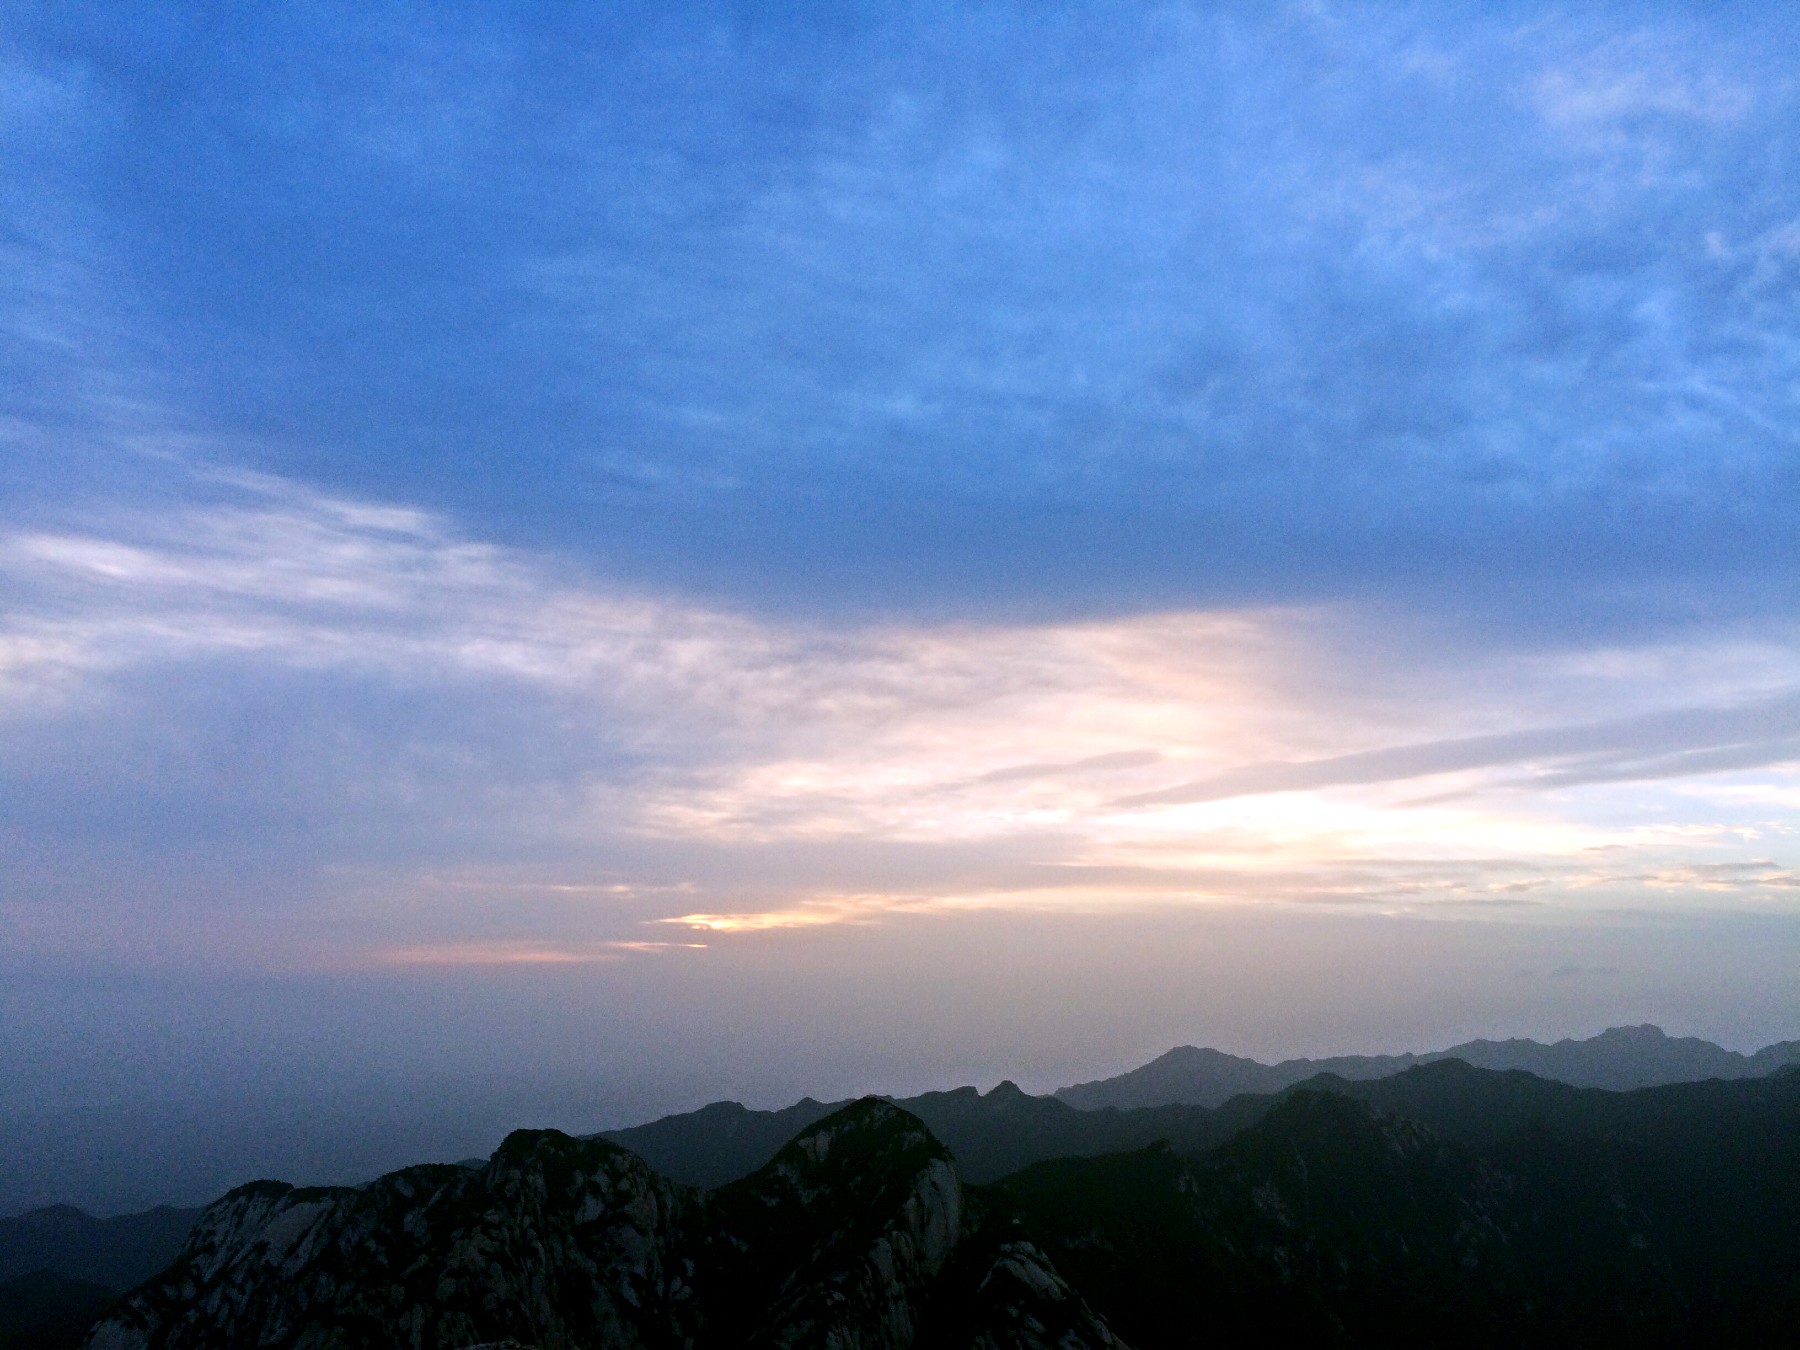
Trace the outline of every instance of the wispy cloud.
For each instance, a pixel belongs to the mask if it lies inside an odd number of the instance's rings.
[[[1500,672],[1413,663],[1359,611],[1267,608],[1042,623],[818,626],[731,612],[601,582],[551,557],[471,539],[439,517],[241,474],[208,481],[209,499],[160,513],[112,510],[82,528],[24,529],[0,537],[10,601],[0,631],[14,801],[82,801],[74,764],[108,764],[104,832],[131,818],[175,848],[241,816],[243,848],[303,862],[313,893],[330,893],[347,867],[391,879],[358,887],[361,932],[415,931],[377,944],[394,962],[455,964],[603,961],[646,950],[637,923],[661,920],[726,934],[992,908],[1092,910],[1214,903],[1513,906],[1604,894],[1775,895],[1778,873],[1685,871],[1789,830],[1800,660],[1777,641],[1677,654],[1612,650],[1523,657]],[[192,703],[192,691],[242,707],[270,748],[240,770],[241,737],[194,761],[148,730],[216,724],[217,703]],[[1701,781],[1737,790],[1658,825],[1617,813],[1607,792],[1685,791]],[[43,737],[89,739],[82,759],[32,757]],[[497,863],[524,848],[541,860],[528,883]],[[1572,708],[1634,708],[1609,720],[1568,720]],[[68,813],[30,849],[62,849]],[[1611,847],[1635,860],[1597,870],[1586,860]],[[455,863],[456,884],[405,879]],[[455,930],[479,909],[481,934]],[[306,687],[332,689],[323,712]],[[95,832],[65,845],[94,850]]]
[[[238,440],[248,459],[359,493],[373,480],[502,532],[548,540],[638,584],[687,583],[735,602],[971,614],[1317,603],[1382,588],[1449,613],[1506,595],[1547,623],[1626,623],[1609,598],[1644,579],[1770,614],[1794,562],[1787,523],[1795,186],[1781,159],[1797,116],[1774,11],[1319,9],[1315,7],[886,11],[826,24],[810,13],[512,14],[504,23],[412,13],[346,24],[283,19],[176,40],[153,6],[99,21],[75,4],[19,21],[0,44],[0,131],[10,152],[4,351],[26,481],[81,489],[110,455],[69,428],[141,437],[201,426]]]

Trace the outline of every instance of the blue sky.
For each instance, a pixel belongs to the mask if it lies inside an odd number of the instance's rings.
[[[346,7],[16,5],[0,21],[0,832],[7,1114],[41,1136],[106,1117],[123,1123],[0,1180],[0,1202],[117,1197],[144,1119],[247,1122],[175,1188],[232,1184],[239,1168],[325,1175],[483,1143],[431,1134],[396,1083],[464,1093],[474,1136],[532,1115],[592,1128],[732,1094],[751,1101],[1017,1077],[1037,1091],[1124,1068],[1183,1040],[1261,1055],[1423,1048],[1481,1034],[1575,1035],[1646,1018],[1743,1048],[1795,1035],[1800,736],[1800,113],[1792,16],[1777,7],[1317,5]],[[334,1091],[393,1124],[385,1145],[300,1145],[267,1122]]]

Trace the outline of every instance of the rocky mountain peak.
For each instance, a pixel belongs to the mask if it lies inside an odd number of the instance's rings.
[[[363,1187],[298,1189],[271,1181],[240,1187],[206,1210],[172,1268],[130,1295],[93,1333],[87,1350],[201,1350],[238,1345],[334,1350],[376,1343],[423,1350],[516,1342],[549,1350],[623,1350],[627,1347],[834,1346],[895,1350],[914,1345],[923,1314],[970,1231],[970,1215],[954,1158],[915,1115],[873,1096],[851,1104],[803,1130],[758,1172],[710,1193],[670,1182],[624,1147],[549,1130],[515,1130],[480,1170],[454,1165],[408,1168]],[[1067,1303],[1064,1313],[1093,1332],[1070,1347],[1116,1344],[1039,1254],[1034,1281],[997,1279],[982,1301],[984,1325],[1043,1325],[1021,1299]],[[1010,1334],[995,1347],[1036,1344]]]

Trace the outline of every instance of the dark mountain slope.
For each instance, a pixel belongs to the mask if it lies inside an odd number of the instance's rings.
[[[593,1135],[634,1151],[662,1174],[689,1185],[712,1189],[743,1177],[770,1161],[780,1149],[800,1131],[848,1104],[844,1102],[825,1104],[808,1097],[779,1111],[754,1111],[734,1102],[717,1102],[688,1113],[667,1116],[643,1125]]]
[[[1527,1039],[1477,1040],[1432,1053],[1288,1060],[1272,1066],[1207,1048],[1179,1047],[1126,1074],[1060,1089],[1054,1096],[1082,1110],[1113,1106],[1123,1109],[1170,1104],[1217,1106],[1240,1094],[1270,1094],[1323,1073],[1354,1081],[1383,1078],[1414,1066],[1452,1058],[1496,1071],[1522,1070],[1553,1081],[1620,1091],[1641,1087],[1707,1079],[1757,1077],[1800,1062],[1800,1041],[1780,1042],[1748,1057],[1696,1038],[1671,1038],[1649,1025],[1613,1028],[1585,1041],[1565,1039],[1549,1046]]]
[[[919,1117],[956,1156],[964,1178],[977,1183],[994,1180],[1036,1160],[1124,1151],[1164,1138],[1183,1151],[1202,1150],[1223,1142],[1259,1116],[1274,1098],[1231,1103],[1217,1111],[1183,1105],[1129,1110],[1078,1111],[1053,1097],[1030,1097],[1008,1081],[984,1095],[972,1086],[897,1100],[895,1104]],[[794,1130],[837,1108],[807,1099],[781,1112],[753,1112],[736,1103],[715,1103],[700,1110],[597,1136],[633,1149],[665,1175],[692,1185],[717,1186],[744,1176],[770,1159]]]
[[[1116,1330],[1144,1350],[1193,1344],[1202,1325],[1227,1346],[1277,1337],[1324,1344],[1559,1345],[1762,1345],[1800,1342],[1800,1073],[1609,1093],[1440,1062],[1371,1084],[1321,1078],[1270,1103],[1263,1119],[1211,1153],[1186,1158],[1166,1148],[1038,1164],[998,1184],[1024,1227]]]
[[[0,1220],[0,1281],[9,1281],[28,1272],[47,1269],[67,1279],[96,1284],[118,1293],[134,1286],[166,1266],[182,1244],[201,1210],[161,1207],[142,1213],[99,1219],[69,1205],[55,1205]]]
[[[76,1350],[95,1320],[116,1300],[117,1292],[97,1283],[69,1279],[48,1270],[38,1270],[0,1283],[0,1350]]]
[[[1763,1326],[1783,1297],[1792,1313],[1800,1309],[1800,1160],[1800,1070],[1788,1068],[1766,1078],[1677,1084],[1618,1093],[1545,1082],[1522,1073],[1495,1074],[1446,1061],[1372,1083],[1335,1083],[1336,1090],[1427,1123],[1445,1136],[1480,1149],[1499,1166],[1536,1182],[1541,1221],[1565,1235],[1572,1252],[1593,1252],[1621,1214],[1640,1213],[1674,1264],[1692,1318],[1727,1325]],[[1764,1314],[1744,1295],[1753,1288],[1764,1291]]]
[[[1126,1155],[1040,1164],[998,1184],[1016,1203],[1024,1226],[1111,1323],[1139,1349],[1194,1345],[1202,1327],[1222,1345],[1265,1343],[1505,1344],[1510,1310],[1506,1295],[1511,1256],[1494,1218],[1508,1197],[1508,1182],[1473,1155],[1416,1126],[1336,1095],[1302,1092],[1279,1104],[1263,1121],[1199,1162],[1156,1147]]]
[[[1619,1092],[1551,1082],[1523,1071],[1494,1072],[1453,1060],[1419,1066],[1384,1079],[1356,1082],[1322,1074],[1298,1086],[1339,1093],[1423,1121],[1448,1136],[1478,1146],[1487,1145],[1530,1123],[1543,1123],[1574,1132],[1629,1131],[1655,1135],[1669,1149],[1698,1155],[1715,1152],[1732,1140],[1763,1139],[1800,1088],[1800,1070],[1787,1069],[1767,1077],[1671,1084]]]

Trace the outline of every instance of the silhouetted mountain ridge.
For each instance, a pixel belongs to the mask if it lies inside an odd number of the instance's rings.
[[[1058,1089],[1054,1096],[1080,1109],[1129,1108],[1175,1104],[1219,1106],[1238,1094],[1275,1092],[1324,1072],[1352,1081],[1384,1078],[1416,1065],[1452,1058],[1492,1071],[1522,1070],[1553,1081],[1617,1091],[1713,1078],[1734,1079],[1763,1076],[1786,1065],[1800,1063],[1800,1041],[1779,1042],[1746,1056],[1694,1037],[1670,1038],[1654,1025],[1614,1027],[1586,1040],[1565,1039],[1548,1045],[1528,1039],[1476,1040],[1431,1053],[1286,1060],[1273,1066],[1208,1048],[1180,1046],[1125,1074]]]
[[[1250,1099],[1215,1110],[1185,1106],[1082,1112],[1050,1096],[1030,1096],[1007,1080],[984,1095],[972,1086],[896,1100],[895,1104],[920,1117],[956,1155],[965,1178],[977,1182],[991,1181],[1039,1159],[1129,1150],[1161,1138],[1186,1151],[1204,1150],[1224,1141],[1267,1109],[1266,1099]],[[806,1099],[779,1112],[757,1112],[735,1103],[714,1103],[699,1110],[596,1136],[632,1149],[666,1175],[699,1187],[719,1186],[749,1173],[773,1156],[791,1130],[842,1107]]]
[[[164,1268],[202,1210],[161,1207],[135,1214],[100,1219],[70,1205],[52,1205],[0,1220],[0,1281],[11,1281],[29,1272],[49,1269],[64,1278],[98,1285],[118,1294]]]
[[[1186,1153],[1210,1148],[1257,1119],[1279,1093],[1325,1074],[1340,1082],[1379,1081],[1413,1067],[1455,1059],[1500,1071],[1526,1071],[1542,1079],[1614,1090],[1709,1078],[1739,1079],[1762,1076],[1785,1063],[1800,1063],[1800,1042],[1784,1042],[1745,1057],[1693,1038],[1669,1038],[1653,1026],[1612,1029],[1586,1041],[1565,1040],[1549,1047],[1529,1040],[1477,1041],[1456,1048],[1497,1062],[1484,1065],[1448,1051],[1430,1054],[1287,1061],[1274,1066],[1186,1046],[1126,1075],[1036,1098],[1005,1081],[983,1096],[974,1086],[893,1100],[922,1119],[955,1153],[968,1180],[990,1181],[1037,1160],[1131,1150],[1161,1138]],[[665,1174],[694,1186],[717,1186],[747,1174],[768,1160],[792,1132],[844,1105],[806,1099],[780,1111],[754,1111],[730,1101],[600,1135],[639,1153]],[[1538,1069],[1508,1063],[1519,1059],[1540,1064]],[[1724,1066],[1732,1072],[1702,1072]],[[1539,1072],[1547,1064],[1559,1073]]]

